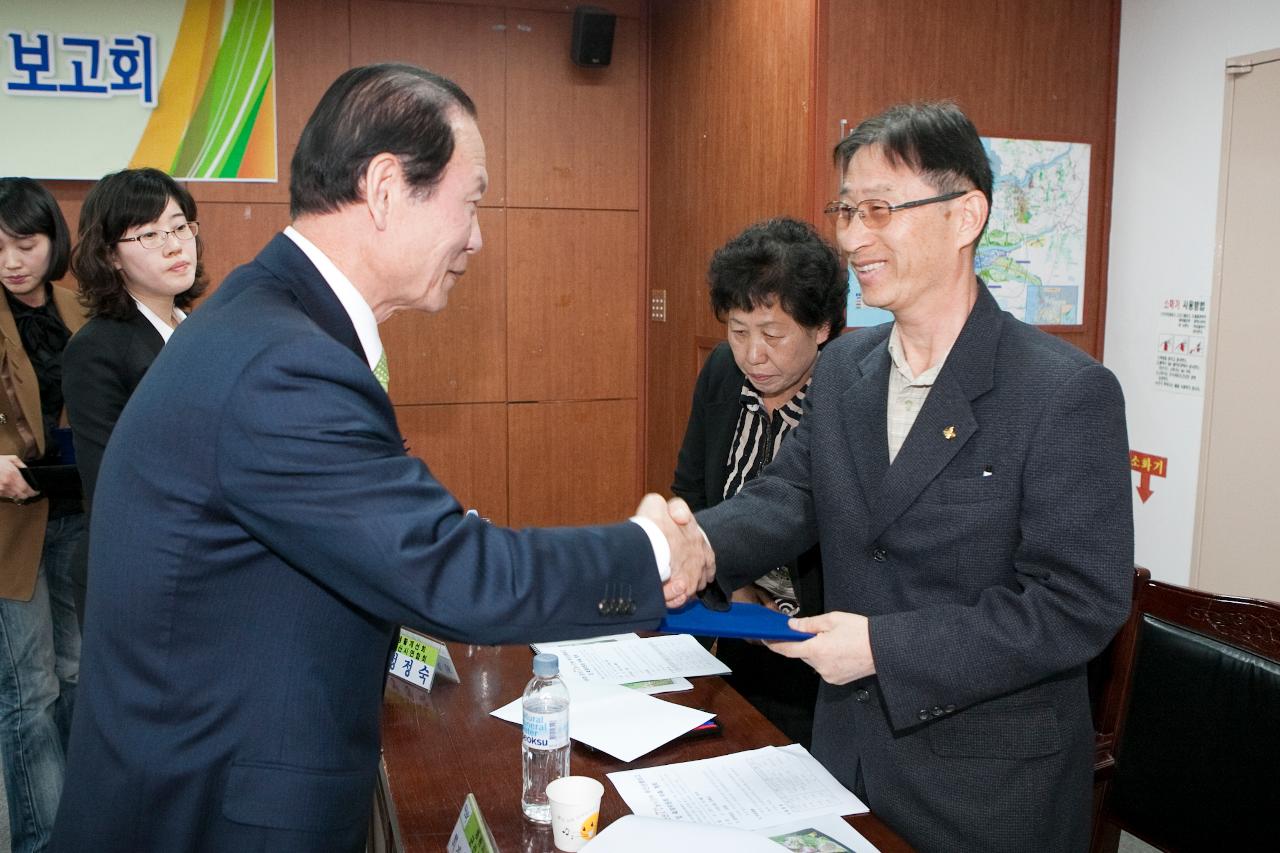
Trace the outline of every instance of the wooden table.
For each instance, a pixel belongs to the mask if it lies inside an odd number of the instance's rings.
[[[383,712],[383,749],[394,843],[406,853],[438,853],[445,847],[467,793],[474,793],[502,853],[551,853],[554,849],[549,828],[524,820],[520,805],[521,733],[519,727],[490,716],[488,712],[520,696],[531,675],[532,652],[525,646],[495,647],[448,644],[461,678],[461,685],[438,679],[431,694],[389,677]],[[661,694],[659,698],[715,712],[725,727],[722,735],[673,741],[630,764],[573,742],[570,772],[599,779],[606,785],[600,816],[601,829],[630,812],[605,773],[712,757],[768,745],[787,745],[788,739],[718,676],[692,679],[694,690]],[[846,819],[883,852],[910,851],[909,845],[871,814]]]

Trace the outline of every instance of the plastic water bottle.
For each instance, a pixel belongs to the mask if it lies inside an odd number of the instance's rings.
[[[545,789],[549,783],[569,774],[570,747],[569,734],[569,691],[559,676],[558,658],[555,654],[537,654],[533,660],[533,676],[523,693],[522,706],[523,732],[522,757],[522,809],[528,818],[539,823],[550,823],[550,808]]]

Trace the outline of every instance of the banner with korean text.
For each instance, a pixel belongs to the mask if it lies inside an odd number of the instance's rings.
[[[128,3],[103,3],[98,0],[5,0],[0,30],[0,109],[5,139],[0,146],[0,174],[49,179],[94,179],[123,168],[156,167],[184,180],[276,181],[277,177],[273,0],[134,0]]]

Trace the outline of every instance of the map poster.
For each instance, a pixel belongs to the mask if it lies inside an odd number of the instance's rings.
[[[1162,300],[1157,323],[1155,375],[1155,385],[1158,389],[1187,394],[1203,394],[1206,359],[1206,341],[1208,325],[1207,301],[1202,299],[1183,299],[1170,297]]]
[[[1040,325],[1081,325],[1084,294],[1090,152],[1090,144],[1002,138],[982,138],[994,173],[993,201],[987,229],[977,251],[976,268],[1002,308],[1028,323]]]

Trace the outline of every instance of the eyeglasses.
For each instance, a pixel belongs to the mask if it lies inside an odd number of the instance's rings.
[[[186,241],[194,239],[199,233],[198,222],[192,221],[183,224],[172,230],[152,230],[132,237],[122,238],[116,242],[120,243],[137,241],[144,249],[157,249],[163,246],[168,240],[169,235],[175,235],[179,240]]]
[[[843,201],[834,201],[828,204],[823,211],[835,224],[837,228],[847,228],[852,222],[855,212],[866,227],[872,230],[880,229],[887,225],[893,212],[954,199],[967,194],[968,190],[952,192],[928,198],[906,202],[895,205],[883,200],[875,199],[864,200],[853,206]]]

